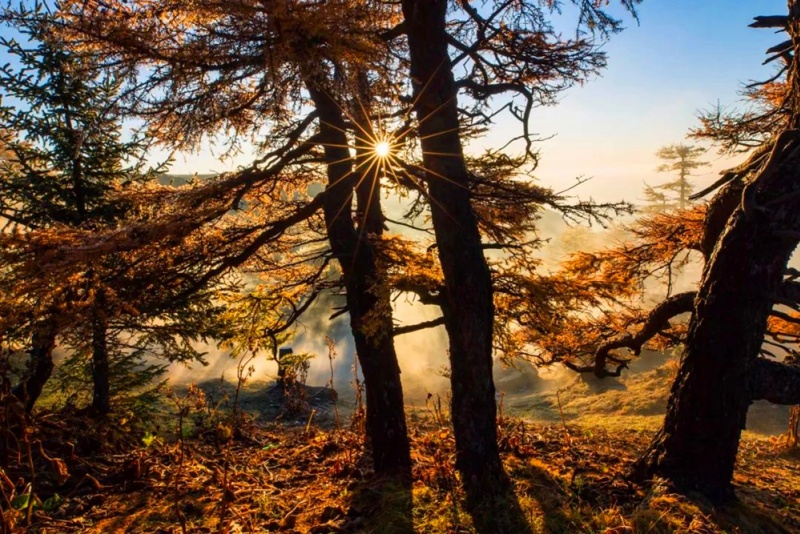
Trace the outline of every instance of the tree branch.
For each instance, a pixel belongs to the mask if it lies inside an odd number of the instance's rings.
[[[637,355],[641,352],[642,346],[664,329],[669,327],[669,320],[676,316],[693,310],[696,292],[685,292],[667,298],[650,311],[638,333],[634,335],[627,333],[619,335],[600,345],[595,352],[595,361],[592,371],[600,378],[608,376],[619,376],[610,373],[606,367],[607,360],[613,360],[623,364],[627,363],[614,358],[609,354],[612,349],[627,348]],[[617,372],[622,369],[618,367]]]
[[[800,405],[800,366],[789,365],[765,359],[759,358],[755,363],[755,370],[751,384],[751,400],[766,400],[774,404],[787,405]]]
[[[414,332],[443,325],[445,324],[444,316],[428,321],[421,322],[416,324],[403,326],[394,328],[393,332],[393,336],[397,336]]]

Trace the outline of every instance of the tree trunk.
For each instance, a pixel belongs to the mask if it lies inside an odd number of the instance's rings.
[[[800,406],[793,406],[790,411],[790,414],[788,428],[788,441],[791,446],[797,447],[800,443]]]
[[[638,466],[641,474],[665,476],[681,489],[699,491],[714,500],[721,501],[732,496],[731,483],[739,441],[752,395],[750,381],[765,333],[768,315],[772,305],[769,295],[776,295],[794,244],[776,237],[764,217],[752,218],[737,210],[713,255],[704,275],[696,300],[683,361],[672,390],[665,423]]]
[[[31,341],[31,348],[29,352],[28,371],[23,381],[14,388],[13,394],[24,403],[26,412],[30,413],[41,394],[44,386],[52,373],[54,366],[52,353],[55,347],[56,333],[54,322],[50,320],[44,320],[34,324]]]
[[[800,109],[794,109],[789,129],[775,139],[771,154],[756,177],[747,184],[705,267],[691,322],[683,361],[672,390],[664,425],[634,469],[638,476],[662,475],[682,490],[698,490],[713,500],[722,501],[733,497],[732,479],[740,437],[752,399],[780,393],[764,391],[764,384],[778,381],[774,363],[758,360],[774,299],[779,294],[788,262],[798,242],[800,215],[796,202],[800,189],[800,167],[798,160],[800,141]],[[791,0],[789,6],[792,17],[789,30],[798,48],[800,1]],[[797,63],[790,67],[789,81],[795,107],[800,90]],[[789,398],[795,389],[782,392]]]
[[[491,277],[483,252],[477,221],[470,202],[469,175],[464,162],[460,138],[456,90],[448,52],[446,25],[447,2],[443,0],[403,0],[402,4],[409,44],[414,97],[436,240],[445,282],[445,303],[443,310],[449,341],[452,389],[452,410],[457,452],[456,463],[468,492],[479,501],[489,496],[504,477],[497,444],[495,390],[492,377],[492,342],[493,310]]]
[[[380,274],[375,251],[366,231],[357,232],[352,216],[352,203],[357,181],[345,134],[346,126],[339,106],[327,92],[310,83],[307,88],[319,114],[320,131],[327,161],[328,184],[326,190],[328,196],[323,208],[331,249],[341,267],[346,293],[346,302],[358,358],[364,377],[367,406],[367,433],[371,444],[375,473],[398,476],[408,483],[411,478],[410,448],[406,424],[400,371],[392,335],[393,326],[389,293],[380,283]],[[378,177],[364,177],[371,180]]]
[[[690,326],[684,359],[672,390],[664,425],[636,467],[638,476],[660,475],[668,478],[679,488],[698,491],[719,502],[733,496],[731,483],[741,431],[744,427],[748,408],[753,398],[764,397],[763,384],[768,382],[770,365],[758,359],[775,296],[779,294],[788,261],[797,244],[797,237],[780,231],[800,228],[798,210],[790,204],[781,205],[782,199],[792,199],[800,190],[800,177],[793,151],[800,142],[800,137],[795,130],[779,137],[771,158],[757,178],[745,187],[740,204],[730,218],[705,268]],[[770,210],[762,206],[773,203]]]
[[[98,290],[98,294],[93,311],[92,324],[92,366],[93,391],[92,412],[96,415],[104,415],[110,413],[110,368],[107,341],[108,322],[105,312],[102,308],[103,302],[102,290]]]

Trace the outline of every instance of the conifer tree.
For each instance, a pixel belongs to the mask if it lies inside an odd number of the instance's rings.
[[[42,24],[33,22],[27,26],[18,28],[26,44],[4,37],[1,43],[19,63],[19,68],[6,64],[0,71],[0,86],[5,101],[0,110],[0,121],[9,135],[7,143],[8,156],[4,161],[0,178],[0,213],[8,231],[20,233],[62,227],[96,228],[111,225],[123,215],[125,206],[109,200],[108,195],[114,189],[142,176],[124,166],[124,161],[138,150],[137,144],[121,142],[114,104],[119,85],[113,78],[92,73],[84,62],[66,50],[60,39]],[[64,302],[32,302],[27,312],[31,339],[30,366],[27,378],[16,390],[31,408],[52,370],[52,351]],[[99,297],[95,311],[93,335],[95,348],[92,367],[97,377],[96,403],[104,410],[107,405],[107,355],[105,347],[101,288],[92,287]],[[90,274],[84,283],[93,286],[95,281]]]
[[[645,185],[645,199],[652,204],[651,208],[655,211],[662,211],[675,208],[683,210],[687,208],[690,202],[690,197],[694,188],[689,179],[693,170],[709,164],[698,159],[706,151],[702,147],[680,144],[675,144],[661,147],[655,155],[666,162],[657,167],[657,172],[676,174],[676,179],[654,186]]]
[[[145,356],[159,353],[172,359],[194,359],[201,355],[173,335],[203,336],[207,330],[221,330],[209,320],[215,313],[208,294],[198,293],[189,298],[173,300],[160,294],[140,293],[155,274],[166,278],[167,270],[149,271],[141,263],[136,269],[121,256],[110,256],[84,264],[80,270],[47,275],[22,267],[21,260],[35,263],[48,257],[46,249],[37,250],[34,235],[57,237],[59,232],[82,231],[91,233],[114,229],[137,208],[119,192],[155,181],[156,171],[145,171],[142,158],[144,146],[139,136],[123,139],[118,102],[121,82],[112,74],[93,71],[89,62],[69,49],[53,30],[52,17],[42,5],[29,12],[22,9],[16,26],[24,41],[3,38],[2,44],[18,61],[18,66],[5,65],[0,73],[0,88],[5,99],[0,116],[6,136],[7,154],[0,169],[0,213],[9,243],[2,255],[4,298],[17,298],[16,314],[5,318],[4,330],[26,331],[29,338],[29,371],[14,391],[30,411],[53,369],[52,352],[58,339],[81,360],[90,362],[93,412],[102,415],[111,410],[112,383],[132,385],[131,375]],[[141,369],[145,376],[154,374],[160,367],[151,365]],[[184,324],[176,328],[175,317]]]

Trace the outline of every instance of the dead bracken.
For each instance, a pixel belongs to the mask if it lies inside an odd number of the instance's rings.
[[[20,496],[33,493],[29,527],[38,532],[286,532],[309,533],[338,532],[389,532],[466,533],[475,531],[465,507],[463,490],[453,466],[454,442],[451,429],[428,414],[412,414],[411,433],[414,482],[410,489],[372,476],[371,462],[358,435],[347,429],[322,430],[314,426],[287,427],[276,424],[247,424],[237,438],[220,439],[204,434],[181,442],[152,436],[143,443],[115,430],[114,421],[98,423],[75,414],[43,414],[25,431],[23,441],[4,450],[9,463],[0,482],[4,499],[4,533],[26,531],[28,507]],[[589,427],[533,424],[519,419],[501,418],[498,428],[504,465],[513,481],[517,498],[534,532],[590,532],[717,533],[796,532],[800,527],[800,474],[797,469],[798,451],[787,449],[779,439],[744,439],[735,481],[739,502],[716,508],[702,499],[673,494],[662,480],[644,486],[628,482],[625,474],[651,437],[648,431],[608,431]],[[35,474],[31,491],[30,472]]]

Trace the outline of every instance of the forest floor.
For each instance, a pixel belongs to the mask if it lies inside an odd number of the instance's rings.
[[[448,425],[436,415],[412,414],[411,428],[415,484],[409,489],[370,478],[369,456],[363,454],[358,434],[348,429],[325,431],[313,426],[247,424],[237,437],[221,424],[214,431],[173,442],[150,436],[134,448],[113,426],[98,425],[80,417],[45,416],[26,434],[34,471],[29,463],[27,445],[18,468],[5,471],[5,531],[24,532],[28,520],[34,532],[287,532],[464,533],[475,532],[453,464],[453,437]],[[660,482],[642,486],[625,481],[625,473],[651,436],[649,430],[605,430],[574,425],[527,423],[520,419],[502,418],[499,426],[504,464],[515,486],[517,508],[535,533],[723,533],[800,533],[800,452],[786,449],[777,439],[743,439],[735,482],[739,502],[717,509],[699,497],[673,494]],[[34,472],[33,500],[24,498],[32,491],[13,482]]]
[[[415,479],[411,488],[372,478],[370,460],[360,441],[362,421],[352,399],[341,399],[328,388],[306,388],[301,409],[290,416],[277,389],[257,384],[240,391],[220,383],[174,393],[164,401],[174,407],[172,415],[147,430],[116,414],[101,422],[70,411],[40,412],[31,424],[9,425],[17,439],[0,444],[3,451],[18,452],[0,459],[0,504],[3,514],[0,532],[131,532],[154,533],[212,532],[381,533],[479,533],[480,522],[473,522],[454,466],[454,442],[446,411],[447,400],[435,395],[408,411]],[[800,533],[800,449],[788,448],[782,438],[748,431],[741,445],[735,483],[738,502],[717,508],[696,495],[676,495],[660,480],[643,486],[628,481],[624,476],[649,441],[662,416],[669,364],[642,370],[621,383],[599,386],[591,381],[577,380],[557,390],[510,394],[503,399],[498,424],[503,461],[516,490],[504,508],[510,516],[491,519],[521,526],[507,532],[639,534],[684,533]],[[760,417],[763,424],[776,426],[782,417]],[[518,416],[536,413],[538,422]],[[236,398],[234,417],[230,397]]]

